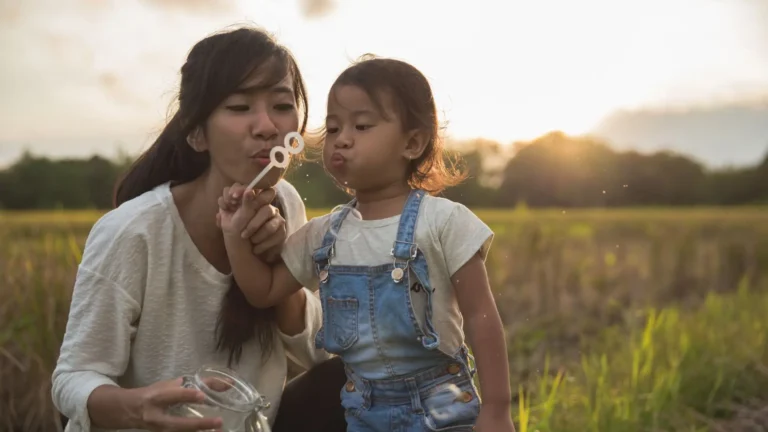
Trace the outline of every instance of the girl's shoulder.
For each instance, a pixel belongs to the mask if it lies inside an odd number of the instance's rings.
[[[459,227],[463,224],[468,224],[469,226],[480,225],[484,225],[483,221],[470,209],[463,204],[443,197],[429,195],[425,195],[420,212],[420,218],[426,221],[430,228],[440,235],[446,228]]]
[[[465,205],[445,198],[431,196],[424,199],[419,217],[429,228],[431,240],[432,252],[442,254],[451,276],[475,254],[479,253],[482,258],[486,258],[494,236],[492,229],[479,217]]]

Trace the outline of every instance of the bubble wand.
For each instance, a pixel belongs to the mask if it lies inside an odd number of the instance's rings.
[[[283,146],[277,146],[272,148],[270,152],[270,162],[249,184],[246,189],[247,190],[253,189],[256,185],[271,169],[275,167],[285,169],[288,165],[290,154],[299,154],[303,149],[305,144],[301,135],[297,132],[289,132],[284,139]],[[291,140],[293,137],[296,140],[297,146],[291,146]],[[277,161],[277,154],[280,153],[282,157],[281,161]]]

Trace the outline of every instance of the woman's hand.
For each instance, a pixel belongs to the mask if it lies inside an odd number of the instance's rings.
[[[203,401],[204,397],[203,393],[195,389],[181,387],[182,379],[178,378],[173,380],[159,382],[149,386],[133,390],[137,396],[136,416],[139,428],[157,432],[174,431],[195,431],[217,429],[222,426],[222,418],[188,418],[172,415],[167,412],[170,407],[177,404],[192,403],[199,403]]]
[[[249,239],[252,244],[253,253],[269,263],[276,261],[282,250],[283,244],[287,237],[286,222],[279,212],[277,208],[269,204],[274,199],[275,189],[266,189],[256,195],[255,191],[245,191],[245,187],[237,183],[232,186],[224,189],[222,196],[218,200],[220,210],[217,216],[217,225],[226,232],[235,232],[240,230],[240,236],[245,239]],[[253,211],[242,210],[238,211],[242,207],[250,207]],[[245,202],[248,206],[242,206]]]
[[[261,208],[249,222],[242,234],[242,236],[249,239],[253,246],[253,253],[263,259],[268,263],[273,263],[279,258],[285,241],[287,237],[286,222],[275,206],[268,205]]]

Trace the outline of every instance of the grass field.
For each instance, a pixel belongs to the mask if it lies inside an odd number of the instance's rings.
[[[646,209],[624,210],[477,211],[497,233],[487,265],[507,333],[513,387],[517,394],[513,411],[519,432],[708,431],[768,431],[768,208],[717,209],[703,208],[687,210]],[[46,213],[0,213],[0,430],[57,430],[58,418],[50,400],[50,378],[66,322],[73,279],[87,233],[99,212],[50,212]]]

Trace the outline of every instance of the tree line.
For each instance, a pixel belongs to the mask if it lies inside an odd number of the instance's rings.
[[[533,141],[515,144],[510,157],[508,148],[492,141],[480,140],[451,143],[452,153],[449,162],[459,161],[457,166],[468,173],[468,178],[462,183],[445,191],[442,195],[471,207],[504,208],[523,203],[531,207],[557,207],[564,208],[589,207],[726,205],[768,204],[768,151],[763,160],[752,166],[715,170],[709,169],[691,157],[666,151],[647,154],[630,151],[616,151],[603,141],[588,137],[571,137],[559,132],[552,132]],[[25,153],[11,166],[0,172],[0,208],[15,210],[44,209],[107,209],[112,207],[112,196],[115,183],[133,160],[127,157],[111,160],[99,156],[83,159],[62,159],[56,160]],[[311,160],[293,164],[286,176],[306,199],[307,207],[331,207],[348,201],[349,197],[329,179],[320,163]]]

